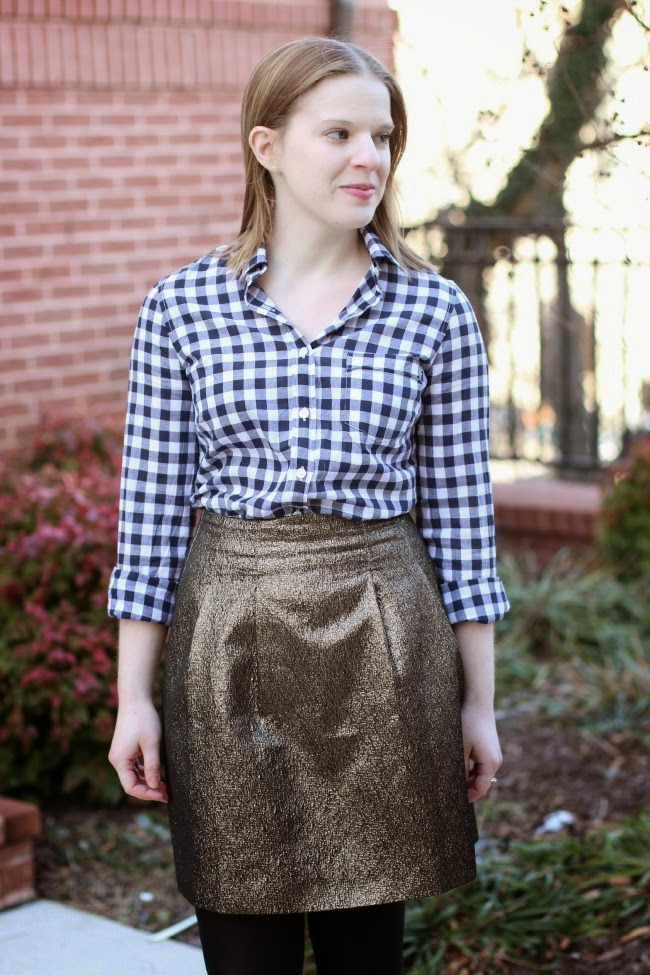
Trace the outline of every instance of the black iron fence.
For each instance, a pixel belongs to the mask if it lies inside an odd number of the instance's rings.
[[[618,455],[626,434],[650,427],[650,228],[576,227],[560,221],[531,222],[514,218],[465,223],[460,220],[433,221],[407,231],[407,240],[464,290],[475,308],[489,354],[491,370],[491,449],[494,457],[534,459],[574,470],[592,469]]]

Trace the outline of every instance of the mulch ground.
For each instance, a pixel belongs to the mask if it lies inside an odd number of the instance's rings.
[[[574,825],[566,828],[580,831],[605,826],[647,809],[650,777],[650,752],[631,737],[623,734],[602,738],[548,725],[539,725],[531,715],[503,720],[500,731],[505,760],[490,798],[477,807],[482,835],[529,839],[546,815],[563,808],[575,817]],[[152,803],[111,810],[88,810],[66,803],[43,808],[44,830],[36,845],[38,894],[148,930],[157,930],[191,914],[193,909],[176,889],[165,807]],[[570,946],[554,971],[558,975],[647,975],[650,971],[650,937],[639,936],[628,942],[599,941]],[[196,927],[179,936],[179,940],[199,945]],[[508,975],[524,975],[535,969],[512,965]]]

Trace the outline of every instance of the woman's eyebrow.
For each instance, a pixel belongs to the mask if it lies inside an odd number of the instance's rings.
[[[355,123],[348,120],[328,118],[322,120],[323,124],[334,124],[349,127],[353,127]],[[391,120],[391,122],[380,123],[375,127],[392,131],[395,127]]]

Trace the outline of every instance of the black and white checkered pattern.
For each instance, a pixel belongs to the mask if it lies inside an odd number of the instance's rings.
[[[146,296],[138,321],[132,351],[120,505],[118,556],[109,591],[109,615],[168,623],[193,524],[193,508],[205,508],[233,518],[276,518],[307,510],[357,519],[390,518],[418,507],[418,526],[438,570],[449,620],[499,620],[509,607],[501,581],[496,575],[493,512],[488,460],[488,391],[486,355],[472,307],[455,284],[432,271],[406,274],[374,233],[362,231],[373,265],[341,314],[311,344],[292,326],[255,282],[267,266],[262,245],[250,261],[244,282],[234,280],[218,250],[162,279]]]

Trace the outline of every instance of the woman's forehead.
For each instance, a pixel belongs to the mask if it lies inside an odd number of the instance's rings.
[[[388,126],[392,125],[391,114],[390,94],[383,82],[371,75],[360,75],[350,74],[330,77],[319,82],[296,102],[293,114],[333,121],[353,120],[359,116],[364,117],[373,116],[373,121]]]

